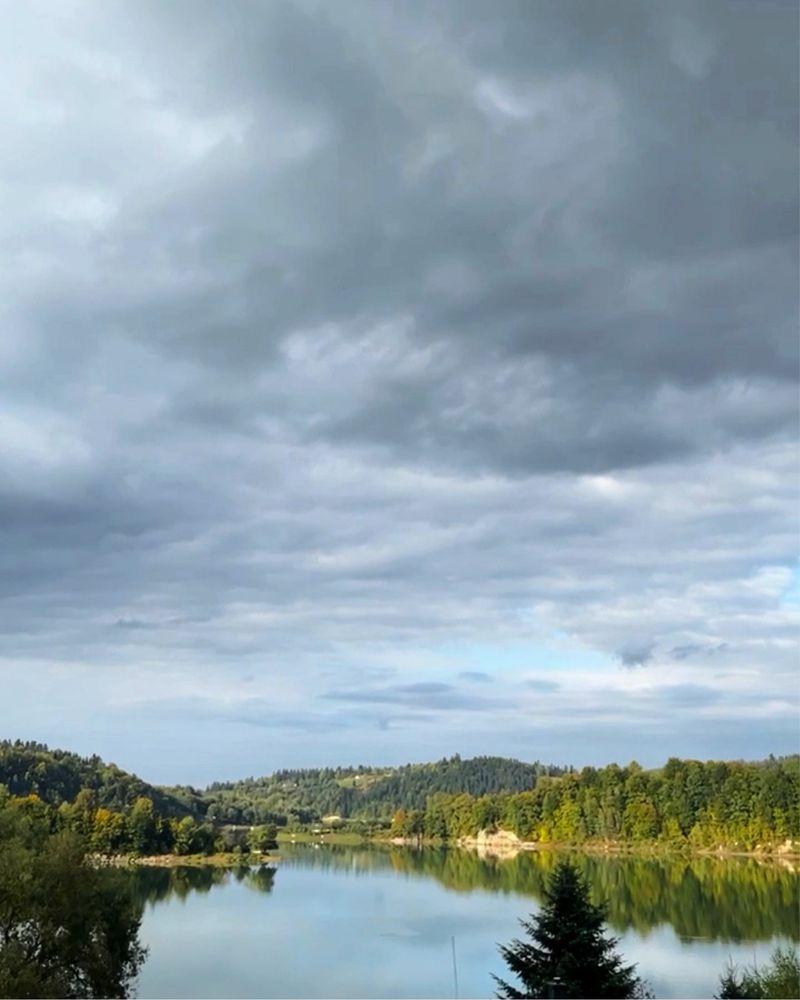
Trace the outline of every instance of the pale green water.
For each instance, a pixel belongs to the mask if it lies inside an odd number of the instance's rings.
[[[151,951],[138,983],[141,998],[238,997],[453,997],[455,993],[451,941],[455,937],[459,997],[490,997],[495,989],[489,973],[505,974],[495,946],[518,935],[517,918],[536,911],[546,877],[556,859],[552,854],[524,854],[511,861],[484,860],[464,851],[323,847],[282,847],[279,867],[233,873],[218,869],[150,869],[134,873],[147,904],[141,934]],[[711,997],[717,988],[717,977],[730,956],[739,961],[766,960],[774,944],[800,941],[800,876],[788,869],[749,860],[609,859],[575,856],[597,892],[609,901],[610,924],[626,959],[637,963],[658,997]]]

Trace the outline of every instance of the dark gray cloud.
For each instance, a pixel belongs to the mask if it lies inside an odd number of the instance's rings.
[[[23,724],[25,697],[80,713],[69,677],[87,670],[105,700],[92,711],[138,705],[144,698],[216,700],[230,727],[282,726],[301,716],[306,736],[331,727],[326,756],[379,755],[405,732],[437,756],[457,743],[455,709],[487,718],[481,749],[514,727],[491,725],[530,663],[547,663],[558,679],[530,678],[526,689],[580,710],[581,690],[635,664],[701,696],[706,669],[723,670],[730,695],[706,728],[732,754],[738,725],[721,721],[748,685],[769,695],[754,724],[784,735],[797,607],[785,598],[796,584],[798,16],[796,4],[540,0],[325,4],[309,0],[241,4],[92,2],[62,11],[35,0],[9,11],[0,51],[4,82],[0,134],[0,393],[0,664],[10,675],[5,723]],[[239,708],[242,669],[269,705]],[[482,673],[499,682],[490,699],[475,696]],[[54,720],[41,736],[68,737]],[[440,729],[422,738],[422,716]]]
[[[634,640],[629,642],[619,650],[617,652],[620,662],[625,666],[629,667],[642,666],[653,660],[655,646],[655,642],[646,640]]]

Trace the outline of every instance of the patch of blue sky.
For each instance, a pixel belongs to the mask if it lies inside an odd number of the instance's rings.
[[[786,590],[781,597],[780,602],[780,607],[787,607],[796,608],[800,607],[800,563],[793,570],[791,582]]]
[[[605,667],[612,663],[611,657],[598,652],[557,642],[552,645],[541,643],[520,642],[499,644],[485,643],[448,643],[436,648],[438,653],[458,662],[462,669],[502,674],[524,674],[530,671],[565,672],[577,669],[588,669]]]

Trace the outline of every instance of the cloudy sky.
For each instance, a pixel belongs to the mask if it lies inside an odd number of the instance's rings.
[[[754,757],[798,748],[797,387],[797,5],[793,2],[597,0],[326,0],[2,1],[0,124],[0,733],[106,756],[152,780],[203,782],[290,766],[355,762],[394,763],[484,752],[569,763],[660,762],[668,756]]]

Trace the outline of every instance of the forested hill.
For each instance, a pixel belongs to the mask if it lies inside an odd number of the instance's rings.
[[[197,811],[195,804],[150,784],[112,764],[106,763],[97,756],[83,757],[67,751],[52,749],[40,743],[2,740],[0,744],[0,784],[13,796],[36,795],[43,801],[54,806],[73,801],[83,789],[94,791],[97,805],[110,810],[125,811],[140,797],[149,798],[160,815],[179,818]]]
[[[443,794],[431,796],[424,810],[399,810],[393,818],[392,833],[404,837],[427,837],[446,840],[475,836],[482,830],[509,830],[524,840],[556,844],[617,843],[659,844],[677,848],[751,850],[764,850],[800,842],[800,756],[794,755],[757,762],[694,761],[671,758],[662,769],[644,771],[635,761],[624,767],[612,764],[600,769],[589,767],[552,779],[540,780],[534,789],[514,794],[476,796]]]
[[[575,844],[612,841],[700,848],[717,847],[752,850],[800,840],[800,758],[796,755],[757,762],[694,761],[672,758],[661,769],[645,770],[635,763],[580,770],[495,757],[451,758],[393,768],[352,767],[278,771],[269,776],[213,785],[201,792],[189,787],[157,788],[94,755],[88,758],[35,743],[0,741],[0,800],[28,808],[28,796],[38,796],[66,824],[90,815],[95,842],[109,850],[137,842],[140,850],[163,850],[188,838],[180,823],[211,821],[199,829],[211,844],[214,832],[226,824],[297,826],[344,823],[350,831],[368,834],[390,829],[394,835],[452,841],[485,830],[508,829],[524,840]]]
[[[435,763],[419,765],[407,765],[394,771],[366,788],[356,807],[361,814],[373,819],[386,814],[386,810],[400,808],[422,808],[431,795],[441,792],[453,794],[466,793],[475,796],[531,790],[541,776],[560,776],[568,769],[539,763],[528,764],[517,760],[498,757],[476,757],[467,761],[455,756]]]
[[[439,793],[481,795],[518,792],[532,789],[541,775],[557,776],[567,772],[565,768],[498,757],[480,757],[464,760],[457,756],[427,764],[410,764],[396,768],[332,768],[277,771],[269,776],[234,782],[212,784],[204,793],[209,802],[207,816],[225,822],[250,822],[281,821],[282,817],[308,823],[328,815],[372,821],[389,819],[397,809],[423,809],[430,796]]]
[[[35,742],[0,740],[0,783],[11,796],[35,795],[52,806],[73,802],[82,790],[92,791],[97,806],[124,813],[141,797],[149,799],[159,816],[177,818],[188,816],[224,823],[311,823],[329,815],[387,822],[398,808],[423,809],[429,796],[438,793],[468,793],[475,796],[531,790],[540,775],[560,775],[567,769],[497,757],[480,757],[464,761],[458,756],[427,764],[410,764],[397,768],[346,767],[278,771],[268,776],[212,785],[202,792],[188,786],[158,787],[96,756],[84,757]]]

